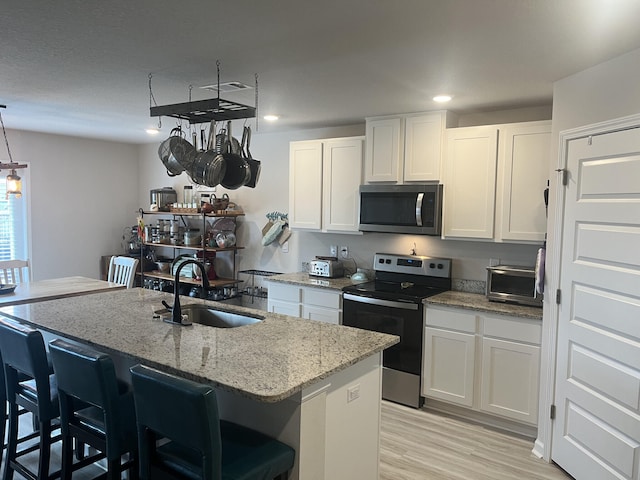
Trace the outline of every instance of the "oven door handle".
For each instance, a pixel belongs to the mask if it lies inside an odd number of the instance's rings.
[[[386,300],[368,297],[346,293],[343,293],[343,300],[348,300],[356,302],[389,307],[402,309],[409,310],[418,310],[420,305],[414,303]]]

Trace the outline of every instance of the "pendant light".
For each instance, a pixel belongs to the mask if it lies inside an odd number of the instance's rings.
[[[10,172],[6,178],[6,198],[8,199],[10,195],[12,195],[19,199],[22,195],[22,181],[16,170],[22,168],[27,168],[27,164],[19,164],[13,161],[1,112],[0,113],[0,121],[9,158],[9,163],[4,163],[0,161],[0,170],[10,170]],[[0,105],[0,108],[6,108],[6,105]]]

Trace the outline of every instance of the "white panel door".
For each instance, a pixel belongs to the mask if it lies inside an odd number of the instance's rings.
[[[559,307],[555,405],[557,414],[553,427],[552,459],[577,479],[640,479],[640,128],[569,141],[566,162],[570,177],[566,195],[560,282],[562,301]]]

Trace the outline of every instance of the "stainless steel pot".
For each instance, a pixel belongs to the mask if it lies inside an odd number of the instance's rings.
[[[169,138],[162,142],[158,150],[158,154],[166,169],[169,176],[175,176],[180,174],[186,169],[188,170],[195,157],[195,147],[182,136],[182,131],[179,127],[171,130]]]

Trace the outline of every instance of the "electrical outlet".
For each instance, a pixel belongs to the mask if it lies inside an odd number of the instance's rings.
[[[330,256],[337,257],[338,255],[338,246],[336,245],[331,245],[330,248]]]
[[[360,396],[360,384],[357,384],[347,389],[347,403],[349,403],[359,398]]]
[[[303,261],[302,264],[302,270],[305,272],[309,272],[310,268],[310,263],[308,262]]]
[[[348,246],[340,246],[340,254],[342,258],[348,258],[349,256],[349,251]]]
[[[500,264],[500,259],[492,258],[490,258],[489,261],[489,266],[495,266]]]
[[[289,251],[289,242],[287,241],[281,246],[283,254],[284,253],[288,253]]]

